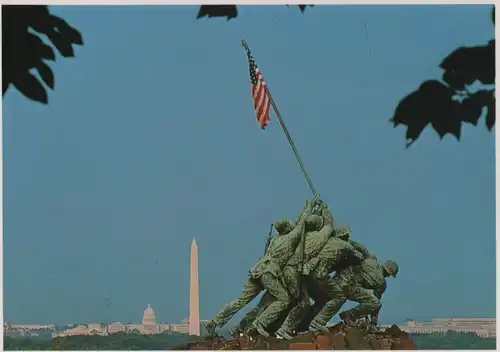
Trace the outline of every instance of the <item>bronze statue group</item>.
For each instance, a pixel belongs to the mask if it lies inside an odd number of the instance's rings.
[[[351,239],[351,229],[346,226],[336,226],[328,206],[316,196],[312,200],[307,201],[304,209],[294,222],[287,220],[280,220],[273,224],[278,234],[268,241],[264,254],[249,271],[249,276],[239,297],[229,303],[210,320],[205,325],[210,336],[216,335],[216,328],[225,326],[232,317],[262,292],[265,292],[257,306],[247,313],[237,326],[229,330],[235,338],[245,334],[250,336],[261,335],[267,337],[273,334],[285,339],[290,339],[299,332],[310,330],[328,332],[327,324],[340,310],[347,300],[359,303],[356,307],[342,312],[338,315],[346,326],[361,326],[368,331],[377,331],[378,316],[381,308],[380,298],[386,289],[386,277],[397,277],[398,265],[390,260],[379,265],[376,257],[363,245]]]

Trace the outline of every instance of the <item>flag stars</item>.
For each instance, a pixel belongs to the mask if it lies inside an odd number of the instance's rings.
[[[256,114],[257,120],[261,128],[263,129],[266,127],[269,120],[270,102],[270,97],[268,92],[266,88],[264,79],[255,62],[255,60],[247,48],[247,54],[249,66],[251,86],[252,97]]]

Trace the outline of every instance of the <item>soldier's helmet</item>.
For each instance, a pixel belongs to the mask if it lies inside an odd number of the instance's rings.
[[[292,226],[291,221],[290,221],[286,219],[279,219],[281,220],[277,220],[274,224],[275,229],[277,230],[279,234],[284,234],[289,232],[292,230]]]
[[[350,226],[346,225],[341,225],[343,226],[337,226],[335,229],[335,237],[343,239],[347,239],[349,238],[351,234],[351,230]]]
[[[393,261],[389,260],[382,264],[382,266],[387,272],[390,275],[395,278],[398,273],[399,269],[398,265]]]
[[[306,229],[312,231],[318,231],[323,227],[324,221],[323,217],[319,215],[313,214],[312,214],[307,217],[305,221]]]

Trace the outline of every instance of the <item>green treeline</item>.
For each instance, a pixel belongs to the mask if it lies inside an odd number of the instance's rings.
[[[410,334],[418,349],[481,349],[496,350],[496,339],[490,339],[482,338],[473,333],[464,333],[452,331],[449,331],[445,333],[418,334]]]
[[[42,341],[29,338],[14,338],[4,337],[4,346],[5,350],[164,350],[177,348],[190,342],[195,342],[202,338],[180,333],[172,332],[168,332],[152,335],[142,335],[138,333],[126,333],[120,332],[104,336],[78,336],[60,337],[49,340]]]
[[[27,338],[23,337],[13,338],[5,336],[4,341],[5,350],[162,350],[179,348],[187,343],[200,340],[201,338],[179,333],[167,332],[162,334],[150,335],[142,335],[138,333],[117,333],[106,336],[79,336],[63,337],[45,340],[37,338]],[[472,333],[460,333],[449,331],[445,333],[419,334],[412,334],[412,338],[415,342],[418,349],[496,349],[496,343],[495,339],[487,339],[481,338]]]

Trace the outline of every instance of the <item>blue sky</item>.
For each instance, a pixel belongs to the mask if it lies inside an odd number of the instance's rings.
[[[250,96],[247,60],[239,41],[244,38],[250,45],[317,189],[339,221],[351,223],[353,238],[367,245],[381,260],[392,259],[400,264],[400,277],[390,281],[381,316],[382,321],[443,316],[495,316],[495,203],[494,135],[483,127],[464,126],[462,143],[447,135],[442,142],[430,128],[408,151],[404,147],[404,129],[394,129],[388,122],[399,100],[428,78],[439,78],[438,62],[455,47],[486,42],[493,36],[489,6],[318,6],[301,15],[297,8],[281,6],[241,6],[237,20],[209,19],[195,20],[198,7],[51,7],[84,34],[85,46],[76,50],[76,59],[59,59],[53,66],[56,76],[56,90],[50,94],[48,107],[29,101],[12,89],[6,94],[3,105],[4,179],[4,318],[12,322],[57,324],[96,321],[140,322],[142,310],[150,303],[160,321],[177,322],[188,315],[189,249],[193,236],[199,244],[201,317],[206,319],[239,293],[248,271],[263,250],[269,226],[276,218],[295,217],[311,194],[275,117],[265,132],[257,126]]]

